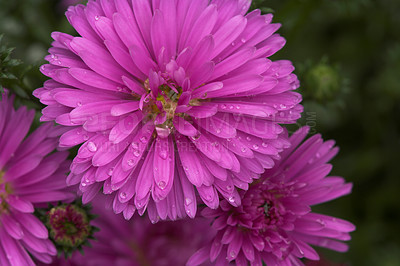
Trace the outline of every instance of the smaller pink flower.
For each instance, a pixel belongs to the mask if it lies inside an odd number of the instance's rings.
[[[326,202],[350,193],[353,184],[347,183],[340,177],[326,177],[331,170],[332,166],[326,163],[337,154],[338,148],[333,148],[335,142],[331,141],[323,142],[320,135],[313,136],[300,145],[308,132],[308,128],[304,127],[291,136],[290,141],[292,146],[281,154],[281,160],[277,161],[274,167],[266,171],[259,180],[252,184],[248,191],[240,191],[242,206],[234,207],[226,201],[221,202],[220,207],[215,210],[207,208],[202,211],[203,216],[214,219],[212,226],[218,233],[210,244],[196,252],[186,264],[191,265],[198,265],[208,260],[215,261],[217,265],[225,265],[234,260],[237,265],[262,265],[262,261],[268,265],[303,265],[301,258],[306,258],[312,260],[319,260],[318,254],[310,245],[320,246],[341,252],[346,252],[349,246],[339,241],[346,241],[350,239],[349,232],[355,230],[355,226],[349,222],[341,219],[311,212],[310,206]]]
[[[51,153],[57,146],[60,133],[60,128],[53,127],[50,123],[44,124],[26,138],[25,137],[28,132],[34,117],[34,111],[28,111],[24,106],[15,111],[13,104],[13,97],[9,98],[7,93],[2,93],[0,103],[0,265],[4,266],[15,265],[35,265],[32,259],[33,256],[38,260],[49,264],[53,256],[57,254],[56,248],[48,238],[48,231],[41,221],[33,215],[35,207],[43,207],[49,202],[61,201],[71,199],[75,196],[67,191],[65,180],[70,164],[67,160],[68,152],[59,152]]]

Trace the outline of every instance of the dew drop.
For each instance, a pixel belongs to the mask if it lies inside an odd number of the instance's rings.
[[[216,133],[219,134],[221,133],[221,129],[217,128],[219,129],[216,129]]]
[[[108,170],[108,174],[110,177],[113,173],[114,168],[113,167]]]
[[[93,142],[88,142],[87,147],[90,152],[95,152],[97,151],[97,147],[95,143]]]
[[[241,107],[237,105],[236,108],[238,111]]]
[[[246,152],[247,150],[248,149],[244,147],[240,150],[243,152]]]
[[[128,196],[127,195],[125,192],[121,192],[120,194],[120,198],[123,199],[124,199]]]
[[[147,141],[147,137],[143,136],[140,138],[140,140],[142,143],[146,143]]]
[[[236,257],[236,253],[233,251],[232,250],[229,254],[231,258],[232,258]]]
[[[251,141],[252,140],[251,137],[247,136],[246,139],[247,141]]]
[[[164,161],[167,157],[167,152],[165,151],[161,151],[159,154],[160,158],[162,158]]]
[[[231,138],[227,138],[226,140],[227,142],[231,142],[233,140]]]
[[[139,157],[140,155],[140,151],[139,150],[135,150],[133,153],[133,154],[135,157]]]
[[[131,145],[134,150],[138,149],[139,147],[138,143],[136,142],[132,142]]]
[[[229,191],[231,191],[233,188],[233,186],[229,185],[225,188]]]
[[[228,198],[228,200],[230,203],[234,203],[235,202],[235,198],[231,196],[231,197]]]
[[[89,139],[90,138],[86,135],[83,135],[83,138],[85,141]]]
[[[268,145],[267,143],[263,142],[262,141],[262,146],[265,147],[269,146]]]
[[[200,137],[200,133],[199,133],[196,135],[189,138],[193,141],[197,141]]]
[[[244,43],[246,42],[246,39],[242,38],[241,37],[241,42]]]
[[[82,105],[82,101],[81,103],[80,101],[76,103],[77,107],[83,106]]]
[[[220,107],[222,108],[220,109],[226,109],[227,108],[226,104],[222,104]]]
[[[127,163],[129,166],[133,166],[135,163],[136,162],[132,159],[129,159],[127,162]]]
[[[254,150],[258,150],[259,148],[260,147],[256,144],[254,144],[253,147]]]
[[[230,110],[234,109],[234,107],[235,106],[231,105],[229,107]]]
[[[96,22],[97,21],[100,19],[100,16],[96,15],[95,18]]]
[[[188,198],[185,198],[185,203],[187,206],[191,204],[192,203],[192,199]]]
[[[85,183],[81,183],[81,186],[84,187],[88,184]]]
[[[163,190],[163,188],[164,190],[166,186],[166,182],[162,181],[161,180],[158,184],[158,187]]]

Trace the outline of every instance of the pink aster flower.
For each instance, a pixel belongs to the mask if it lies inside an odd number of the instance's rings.
[[[315,135],[299,145],[308,133],[308,128],[302,128],[290,137],[292,146],[281,154],[282,158],[273,168],[266,171],[259,180],[252,184],[248,191],[241,191],[242,203],[240,207],[233,207],[226,201],[221,202],[219,209],[215,210],[207,208],[202,212],[204,216],[215,219],[212,225],[218,232],[211,244],[199,250],[189,261],[187,265],[196,265],[205,260],[217,261],[221,266],[231,261],[235,261],[237,265],[262,265],[262,261],[268,265],[304,265],[299,258],[306,258],[312,260],[318,260],[319,256],[310,245],[320,246],[344,253],[348,247],[342,242],[350,239],[349,233],[355,229],[354,225],[344,220],[312,212],[310,206],[326,202],[347,194],[351,192],[352,184],[346,183],[342,177],[326,177],[333,166],[326,163],[337,154],[338,148],[333,148],[334,141],[323,142],[320,135]]]
[[[137,266],[150,265],[158,266],[183,265],[194,252],[211,240],[215,232],[210,227],[209,220],[201,217],[194,219],[185,219],[177,221],[162,221],[156,224],[152,224],[147,218],[137,217],[127,222],[123,217],[115,215],[112,210],[104,208],[105,203],[102,197],[96,197],[93,202],[93,213],[99,216],[90,223],[100,229],[98,232],[94,233],[95,241],[89,240],[92,247],[86,246],[83,247],[83,255],[77,251],[73,254],[72,258],[67,261],[61,257],[54,265],[95,266],[107,266],[111,265],[128,266]]]
[[[37,259],[46,263],[51,262],[51,257],[58,253],[48,237],[48,231],[41,221],[33,215],[34,208],[46,203],[70,199],[74,195],[66,191],[65,176],[70,164],[67,160],[68,152],[59,152],[51,153],[57,146],[60,129],[55,128],[49,123],[42,125],[24,140],[34,117],[34,111],[28,111],[24,106],[14,111],[13,104],[13,98],[8,98],[7,93],[2,93],[0,104],[0,265],[34,265],[29,253]]]
[[[194,218],[198,199],[211,208],[218,208],[220,195],[236,207],[241,203],[236,188],[244,189],[267,168],[271,168],[280,151],[289,144],[279,123],[294,123],[301,115],[301,96],[293,91],[299,84],[290,61],[272,61],[266,58],[284,46],[285,40],[275,33],[280,24],[271,24],[272,15],[261,15],[259,10],[246,14],[250,4],[249,0],[172,0],[110,1],[100,0],[69,8],[66,15],[72,25],[82,37],[75,37],[57,32],[51,34],[55,41],[46,58],[50,63],[41,67],[41,71],[51,79],[33,93],[48,107],[43,109],[42,121],[54,120],[69,129],[60,139],[60,146],[67,147],[82,144],[71,166],[71,174],[68,178],[69,185],[79,183],[84,202],[89,202],[101,189],[113,199],[113,210],[129,219],[136,209],[142,215],[147,208],[152,220],[189,216]]]

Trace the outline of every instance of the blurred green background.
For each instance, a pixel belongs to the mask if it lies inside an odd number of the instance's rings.
[[[251,8],[259,8],[265,13],[274,12],[274,21],[283,24],[279,32],[287,39],[287,44],[273,59],[292,59],[301,82],[301,92],[304,98],[305,111],[297,126],[308,124],[314,133],[319,132],[327,139],[335,139],[342,150],[332,162],[334,166],[333,175],[339,175],[354,183],[353,194],[335,201],[316,207],[317,211],[347,219],[356,224],[357,230],[352,235],[349,252],[342,254],[320,250],[326,259],[344,265],[374,265],[393,266],[400,265],[400,177],[399,173],[400,147],[400,0],[255,0]],[[24,64],[6,57],[10,52],[0,48],[1,57],[0,83],[6,87],[11,87],[19,96],[19,104],[26,104],[34,108],[40,105],[29,95],[32,90],[40,86],[46,78],[37,71],[51,42],[50,34],[53,30],[74,33],[63,14],[66,7],[58,0],[0,0],[0,34],[5,34],[1,44],[16,48],[11,57],[23,60]]]

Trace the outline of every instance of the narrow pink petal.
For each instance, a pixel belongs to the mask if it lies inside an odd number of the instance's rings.
[[[6,200],[8,204],[17,210],[24,213],[32,213],[34,210],[34,208],[32,204],[29,200],[24,197],[24,199],[19,198],[18,196],[11,195],[10,194]]]
[[[172,137],[171,136],[167,138],[162,138],[158,137],[155,142],[155,146],[153,167],[154,181],[156,185],[153,196],[157,197],[161,200],[165,198],[171,190],[173,182],[174,176],[175,159],[174,156],[174,145],[172,141]]]
[[[173,121],[175,129],[181,134],[187,136],[194,136],[199,133],[198,132],[197,130],[190,122],[179,116],[175,116]]]

